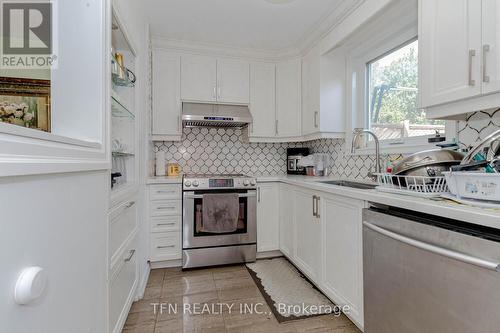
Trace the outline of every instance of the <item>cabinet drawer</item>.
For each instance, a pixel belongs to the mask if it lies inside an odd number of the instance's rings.
[[[166,184],[164,185],[151,185],[149,190],[150,200],[181,200],[182,193],[181,184]]]
[[[150,232],[160,232],[181,231],[181,226],[182,216],[162,216],[158,217],[150,217]]]
[[[151,261],[158,261],[178,259],[182,258],[181,239],[181,234],[180,230],[175,232],[161,233],[157,233],[151,234]]]
[[[150,202],[150,216],[154,217],[155,216],[180,216],[182,213],[182,200],[171,200],[169,201],[156,201]]]
[[[129,297],[133,290],[137,278],[136,261],[136,250],[137,240],[135,236],[127,245],[121,253],[119,258],[114,265],[111,271],[111,279],[109,289],[109,323],[110,331],[115,332],[121,331],[116,326],[121,315],[128,310],[128,306],[127,301],[133,299]]]
[[[117,251],[121,248],[124,243],[134,231],[136,227],[137,215],[137,205],[134,200],[124,203],[111,212],[109,216],[109,251],[110,259],[117,255]]]

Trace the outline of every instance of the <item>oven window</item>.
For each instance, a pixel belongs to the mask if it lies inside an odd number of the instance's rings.
[[[194,199],[194,221],[195,225],[193,229],[194,231],[194,237],[210,236],[219,235],[243,234],[247,233],[247,224],[248,198],[244,197],[239,197],[239,209],[237,227],[234,232],[219,233],[207,232],[204,227],[203,220],[203,198],[198,198]]]

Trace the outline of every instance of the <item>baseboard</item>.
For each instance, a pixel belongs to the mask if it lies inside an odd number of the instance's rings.
[[[149,264],[148,264],[145,272],[142,276],[140,280],[137,288],[136,297],[136,301],[143,298],[149,277],[151,269]]]
[[[174,267],[182,267],[182,260],[180,259],[176,260],[169,260],[165,261],[151,262],[150,265],[151,269],[171,268]]]
[[[268,251],[258,252],[256,257],[258,258],[256,259],[264,259],[276,257],[282,257],[283,255],[284,254],[280,251],[278,250],[274,250],[272,251]]]

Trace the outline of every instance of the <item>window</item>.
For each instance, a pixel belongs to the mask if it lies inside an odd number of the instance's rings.
[[[411,40],[398,48],[372,61],[367,64],[367,93],[368,101],[367,105],[366,122],[371,130],[382,140],[394,140],[401,141],[406,138],[434,135],[438,131],[443,134],[445,130],[445,121],[427,120],[424,111],[418,108],[418,40]]]

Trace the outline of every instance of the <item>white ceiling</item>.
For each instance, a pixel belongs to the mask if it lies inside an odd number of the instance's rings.
[[[282,51],[296,47],[316,31],[337,11],[348,6],[354,6],[359,0],[298,0],[285,4],[272,4],[264,0],[144,0],[144,7],[150,22],[152,35],[176,41],[191,42],[263,51]]]

